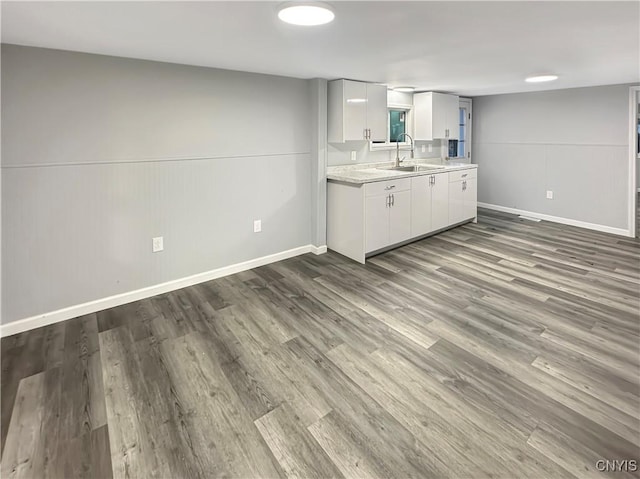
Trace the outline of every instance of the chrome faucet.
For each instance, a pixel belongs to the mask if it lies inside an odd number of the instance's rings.
[[[399,156],[399,145],[401,137],[405,136],[408,137],[411,143],[411,157],[413,160],[414,156],[414,142],[412,138],[409,134],[405,133],[402,133],[397,137],[396,142],[396,154],[395,167],[399,167],[401,162],[404,161],[404,156],[402,160],[401,160]]]

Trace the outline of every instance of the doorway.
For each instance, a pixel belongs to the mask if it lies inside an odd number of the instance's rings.
[[[640,237],[640,232],[637,225],[640,224],[640,86],[635,86],[630,88],[630,125],[629,148],[630,159],[629,164],[629,181],[631,197],[629,207],[629,218],[630,236]]]

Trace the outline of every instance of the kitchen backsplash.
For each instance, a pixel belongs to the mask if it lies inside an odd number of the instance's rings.
[[[386,162],[394,160],[396,156],[396,150],[370,151],[368,142],[364,141],[359,142],[347,142],[343,144],[336,144],[332,143],[328,144],[328,155],[327,162],[328,166],[349,165],[364,163],[369,163]],[[444,157],[448,154],[444,149],[446,144],[446,140],[435,140],[433,141],[416,141],[414,150],[416,159],[429,158],[439,158]],[[411,151],[402,149],[399,156],[405,156],[409,160]],[[351,161],[351,152],[356,151],[356,161]],[[428,153],[429,145],[431,143],[432,151]],[[425,152],[422,154],[422,146],[425,145]]]

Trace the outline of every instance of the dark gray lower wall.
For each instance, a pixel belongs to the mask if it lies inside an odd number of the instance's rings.
[[[295,79],[7,45],[2,49],[2,324],[177,279],[310,244],[312,240],[310,117],[309,81]],[[150,247],[154,236],[164,236],[164,251],[153,254]],[[262,219],[262,233],[253,234],[253,219]]]
[[[473,98],[474,124],[473,140],[474,162],[479,165],[478,200],[482,203],[511,208],[622,230],[628,229],[629,133],[629,85],[607,86],[481,97]],[[546,190],[553,190],[553,200],[546,199]]]

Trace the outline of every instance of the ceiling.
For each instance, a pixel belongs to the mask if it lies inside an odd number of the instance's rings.
[[[469,2],[332,1],[337,18],[330,25],[303,27],[284,24],[277,19],[276,10],[280,2],[160,2],[2,2],[2,42],[160,61],[307,78],[344,78],[385,83],[391,86],[409,85],[421,90],[445,91],[469,96],[635,82],[640,81],[640,2],[547,1]],[[527,75],[555,72],[561,79],[548,84],[528,84],[523,81]]]

